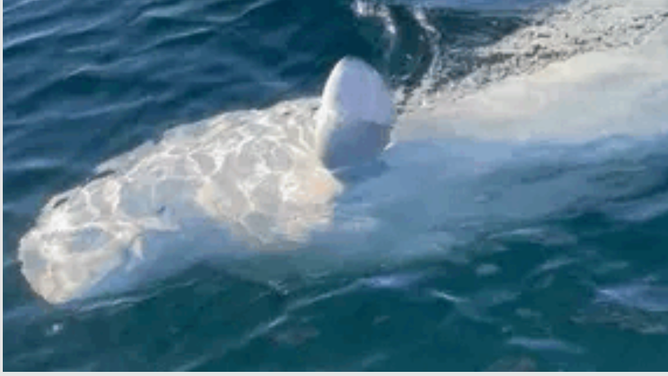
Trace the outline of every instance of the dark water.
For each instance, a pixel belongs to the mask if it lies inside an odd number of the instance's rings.
[[[525,229],[503,234],[489,234],[459,250],[463,260],[432,260],[364,276],[330,275],[306,284],[288,281],[276,287],[240,280],[204,264],[174,277],[114,300],[72,309],[52,308],[33,295],[21,274],[17,256],[18,243],[50,196],[90,179],[96,165],[149,139],[159,138],[166,129],[233,109],[263,107],[285,99],[317,94],[334,62],[346,55],[357,55],[372,63],[398,89],[410,93],[436,58],[449,60],[451,69],[443,74],[442,83],[461,79],[478,67],[466,51],[494,42],[528,23],[530,15],[548,1],[486,2],[452,2],[452,7],[426,11],[426,16],[442,35],[437,49],[413,16],[410,2],[385,7],[398,32],[396,38],[388,38],[387,19],[361,16],[350,1],[91,1],[7,1],[4,5],[4,195],[3,332],[5,370],[163,370],[172,369],[221,370],[667,370],[668,343],[668,245],[666,205],[668,190],[668,155],[659,147],[631,161],[643,170],[635,174],[610,174],[621,186],[652,177],[651,183],[613,204],[626,211],[659,211],[631,221],[618,221],[590,202],[572,213],[527,224]]]

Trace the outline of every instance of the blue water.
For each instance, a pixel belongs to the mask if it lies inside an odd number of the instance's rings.
[[[506,177],[519,175],[520,183],[594,178],[622,192],[599,199],[583,199],[564,210],[499,229],[485,228],[444,256],[353,273],[335,272],[305,281],[297,277],[267,284],[240,278],[215,265],[203,263],[168,278],[109,299],[72,307],[50,306],[32,292],[21,272],[17,246],[51,196],[92,179],[96,166],[149,140],[158,140],[166,130],[230,110],[264,108],[278,102],[318,94],[333,64],[344,55],[358,55],[376,67],[396,89],[410,94],[421,83],[434,59],[447,59],[450,68],[433,84],[439,88],[465,78],[483,64],[466,52],[495,42],[530,23],[531,15],[557,1],[455,1],[437,9],[426,8],[426,16],[443,36],[436,45],[413,15],[415,2],[394,2],[386,7],[397,31],[395,38],[388,37],[387,19],[360,15],[351,1],[266,0],[262,1],[131,1],[16,0],[4,2],[3,284],[4,370],[16,370],[658,370],[668,370],[668,263],[664,254],[668,249],[668,158],[665,135],[638,142],[609,160],[583,162],[576,157],[600,145],[596,143],[564,152],[563,164],[542,161],[498,171],[485,182],[498,186],[517,184]],[[518,201],[518,207],[532,207],[532,202]]]

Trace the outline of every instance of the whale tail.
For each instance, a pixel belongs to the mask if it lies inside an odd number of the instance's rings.
[[[390,142],[390,135],[395,118],[395,111],[392,98],[380,74],[365,62],[356,58],[346,57],[339,61],[330,74],[324,89],[319,110],[316,116],[316,146],[319,156],[326,167],[334,171],[373,163]]]

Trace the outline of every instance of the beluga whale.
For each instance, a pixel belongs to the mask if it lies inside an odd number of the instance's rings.
[[[178,126],[167,132],[158,142],[150,142],[98,166],[96,178],[52,198],[41,211],[33,227],[20,240],[19,257],[23,274],[34,292],[48,302],[56,304],[79,300],[103,294],[125,291],[145,280],[166,277],[192,265],[206,257],[231,253],[282,251],[293,249],[307,242],[312,231],[325,231],[332,220],[337,198],[348,186],[366,178],[372,178],[383,171],[382,154],[388,147],[396,115],[392,96],[380,74],[366,62],[354,57],[345,57],[335,65],[325,85],[321,99],[310,98],[281,102],[269,108],[231,112],[193,124]]]

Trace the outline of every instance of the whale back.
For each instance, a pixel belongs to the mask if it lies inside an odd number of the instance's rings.
[[[380,74],[368,64],[357,58],[347,57],[339,61],[332,71],[325,86],[321,100],[321,105],[316,116],[317,125],[316,134],[316,147],[323,164],[331,170],[362,165],[374,160],[386,148],[390,141],[390,135],[395,117],[395,111],[392,98]]]

